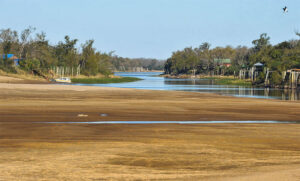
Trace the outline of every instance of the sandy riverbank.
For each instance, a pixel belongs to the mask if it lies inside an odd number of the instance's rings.
[[[292,121],[299,120],[300,114],[300,102],[239,98],[197,93],[110,88],[38,84],[11,84],[1,83],[0,91],[0,180],[127,180],[141,179],[150,180],[200,180],[299,180],[300,148],[300,124],[229,124],[207,125],[85,125],[41,124],[31,122],[56,121],[157,120],[273,120]],[[80,113],[89,115],[87,117],[76,117]],[[108,117],[100,117],[104,113]]]
[[[269,100],[246,98],[241,98],[229,97],[212,94],[166,91],[159,91],[128,89],[81,86],[41,84],[1,84],[0,87],[1,92],[0,97],[1,102],[0,107],[1,121],[19,121],[23,122],[42,121],[82,121],[113,120],[120,121],[124,120],[143,121],[143,120],[152,121],[171,120],[175,121],[228,120],[266,120],[295,121],[299,120],[300,114],[300,101],[293,102],[277,100]],[[81,113],[88,114],[88,118],[78,118],[77,115]],[[108,114],[108,117],[101,117],[100,114]]]
[[[27,77],[27,79],[21,78],[24,77],[26,76],[24,74],[24,76],[16,74],[12,74],[16,76],[17,77],[4,76],[0,74],[0,83],[18,84],[46,84],[50,82],[43,79],[35,77]],[[2,72],[0,72],[0,73],[4,73]]]

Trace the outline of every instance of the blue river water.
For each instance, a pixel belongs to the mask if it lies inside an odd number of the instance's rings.
[[[256,88],[240,86],[232,85],[218,85],[214,80],[206,79],[174,79],[159,77],[162,72],[118,72],[114,74],[118,76],[129,77],[136,77],[144,80],[134,82],[124,83],[100,84],[88,84],[91,86],[115,87],[122,88],[132,88],[139,89],[158,90],[181,91],[199,92],[208,93],[214,93],[222,95],[240,97],[260,98],[267,99],[296,100],[300,100],[300,91],[294,90],[287,90],[264,88]],[[77,85],[83,85],[82,83]]]

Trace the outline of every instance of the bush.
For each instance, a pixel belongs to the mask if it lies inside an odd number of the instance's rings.
[[[24,60],[21,60],[20,63],[19,62],[21,68],[27,71],[31,71],[35,69],[39,69],[40,67],[40,61],[37,59],[28,59]]]
[[[281,85],[282,83],[282,77],[280,73],[278,72],[272,72],[272,74],[270,78],[270,84],[275,85]]]
[[[262,72],[261,71],[257,77],[256,76],[255,84],[263,84],[265,80],[265,74]]]
[[[4,71],[5,72],[12,73],[16,73],[16,70],[14,66],[14,61],[10,59],[6,59],[7,58],[3,59],[0,59],[0,69]]]

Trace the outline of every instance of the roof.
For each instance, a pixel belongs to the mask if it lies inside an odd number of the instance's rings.
[[[255,64],[253,65],[255,66],[263,66],[263,64],[259,62]]]
[[[291,71],[293,71],[300,72],[300,69],[291,69]]]
[[[13,54],[6,54],[8,55],[3,54],[2,57],[2,59],[5,59],[7,57],[9,59],[13,59],[14,60],[19,58],[17,57]]]
[[[231,59],[214,59],[215,64],[216,63],[223,64],[231,64]]]

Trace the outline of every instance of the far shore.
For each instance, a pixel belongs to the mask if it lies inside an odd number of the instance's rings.
[[[143,73],[152,72],[159,72],[163,73],[165,71],[161,70],[151,70],[147,71],[113,71],[117,73],[122,72],[132,72],[130,73],[139,72]]]
[[[221,76],[223,75],[218,76],[200,75],[183,74],[175,75],[165,74],[161,74],[163,75],[159,75],[162,77],[174,79],[206,79],[215,80],[215,83],[221,85],[236,85],[241,86],[252,87],[253,86],[251,80],[247,79],[243,80],[238,78],[239,77],[231,76]]]
[[[198,74],[194,75],[190,74],[180,74],[176,75],[166,74],[162,74],[159,76],[167,78],[180,79],[238,79],[238,77],[230,76],[221,75],[215,76],[206,75]]]

